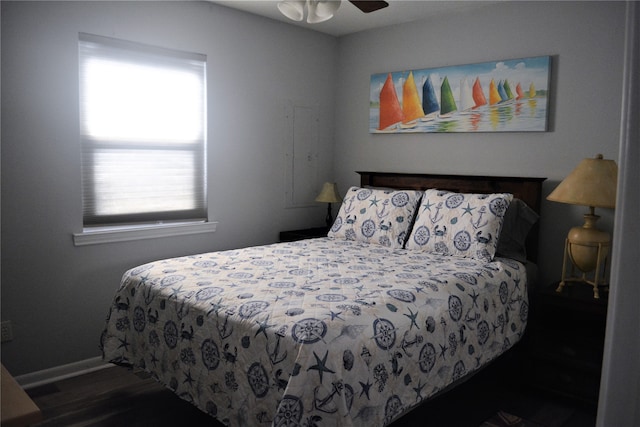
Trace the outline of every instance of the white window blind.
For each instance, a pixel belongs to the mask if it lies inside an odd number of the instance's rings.
[[[116,39],[81,33],[79,39],[80,109],[80,128],[82,152],[83,219],[85,227],[192,220],[206,220],[206,56],[144,45]]]

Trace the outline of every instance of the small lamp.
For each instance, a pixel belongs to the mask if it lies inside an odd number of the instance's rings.
[[[323,202],[328,204],[328,207],[326,219],[326,224],[327,228],[331,227],[333,221],[331,209],[332,209],[332,203],[342,202],[341,196],[339,194],[336,183],[325,182],[322,189],[320,193],[315,200],[317,202]]]
[[[570,204],[588,206],[590,211],[584,215],[584,225],[571,228],[566,239],[562,275],[562,279],[556,291],[561,292],[566,282],[571,281],[585,282],[593,286],[594,298],[599,298],[598,286],[606,284],[606,263],[609,253],[611,239],[609,233],[598,229],[595,224],[600,217],[594,214],[595,207],[615,209],[616,199],[618,169],[615,161],[603,159],[603,155],[599,154],[594,158],[582,160],[579,164],[558,186],[547,198],[547,200]],[[572,263],[571,270],[571,275],[567,276],[568,257]],[[574,267],[581,271],[582,275],[578,277],[573,275]],[[586,275],[594,271],[593,280],[589,280]],[[601,277],[603,282],[598,282]]]

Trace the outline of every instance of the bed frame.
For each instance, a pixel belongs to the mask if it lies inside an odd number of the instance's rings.
[[[409,189],[422,191],[433,188],[443,190],[465,193],[497,193],[501,192],[510,193],[523,201],[537,213],[540,215],[542,183],[547,178],[526,177],[478,176],[407,173],[375,172],[357,171],[361,178],[361,186],[383,187]],[[536,262],[538,251],[538,227],[536,223],[529,234],[526,243],[527,255],[530,261]]]

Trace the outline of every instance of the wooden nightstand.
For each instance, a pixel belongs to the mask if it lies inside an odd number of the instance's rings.
[[[316,228],[311,228],[298,230],[284,231],[280,232],[279,238],[281,242],[288,242],[301,240],[305,239],[322,237],[326,237],[328,232],[329,231],[327,227],[318,227]]]
[[[608,293],[602,291],[600,299],[594,299],[591,285],[581,283],[567,284],[561,293],[556,292],[557,282],[548,287],[540,289],[534,293],[531,305],[529,324],[528,351],[530,365],[528,370],[530,383],[541,390],[577,400],[593,405],[597,405],[599,389],[605,331]]]

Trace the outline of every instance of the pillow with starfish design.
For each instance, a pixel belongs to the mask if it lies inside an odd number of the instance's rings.
[[[422,194],[420,191],[351,187],[347,192],[333,225],[328,233],[328,237],[376,244],[392,248],[403,248],[413,218]]]
[[[406,244],[407,249],[424,251],[444,255],[452,255],[478,259],[485,261],[492,261],[494,257],[498,240],[506,211],[513,198],[513,194],[505,193],[483,194],[457,193],[430,189],[424,193],[411,234]]]

